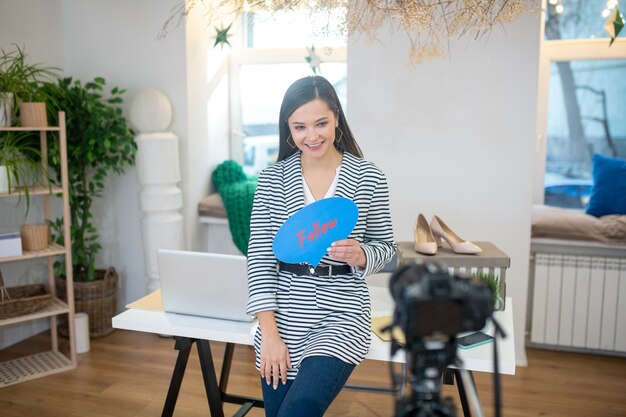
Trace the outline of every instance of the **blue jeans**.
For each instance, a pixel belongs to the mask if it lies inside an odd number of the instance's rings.
[[[262,377],[261,381],[266,417],[321,417],[338,394],[348,379],[355,366],[332,357],[324,356],[312,356],[303,360],[295,380],[288,380],[284,386],[280,381],[275,391],[272,384],[268,385]]]

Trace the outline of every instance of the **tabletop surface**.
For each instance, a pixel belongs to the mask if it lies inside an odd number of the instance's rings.
[[[240,322],[179,314],[160,311],[130,308],[113,318],[113,328],[160,334],[164,334],[215,341],[249,345],[253,345],[253,336],[257,326],[256,322]],[[512,306],[511,300],[507,299],[506,310],[495,312],[494,316],[507,334],[506,339],[498,338],[499,372],[505,374],[515,374],[515,354]],[[463,359],[463,368],[474,371],[493,372],[493,343],[465,350],[461,349],[457,350],[459,358]],[[391,315],[393,308],[393,301],[387,288],[383,287],[369,286],[372,303],[372,317]],[[390,343],[384,341],[372,332],[370,351],[365,359],[400,362],[405,362],[404,351],[400,351],[392,358],[390,354]],[[493,325],[488,325],[486,331],[493,336]]]
[[[491,242],[473,242],[483,250],[478,254],[460,254],[453,252],[446,242],[440,247],[435,255],[423,255],[415,251],[413,242],[398,242],[399,254],[399,261],[401,265],[417,259],[440,261],[451,267],[463,267],[467,266],[480,267],[510,267],[510,257]]]

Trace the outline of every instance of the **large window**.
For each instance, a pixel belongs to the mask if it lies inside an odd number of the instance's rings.
[[[279,11],[272,14],[265,12],[250,13],[242,16],[245,34],[244,45],[248,48],[301,48],[312,44],[329,47],[345,46],[345,39],[341,33],[341,29],[346,11],[342,8],[314,13],[308,10]]]
[[[585,208],[593,185],[591,160],[594,153],[626,159],[626,41],[619,37],[609,48],[609,39],[603,28],[606,18],[617,2],[594,0],[589,1],[559,0],[546,3],[544,40],[541,47],[539,91],[538,134],[541,144],[535,184],[535,201],[550,205],[581,209]]]
[[[241,161],[245,171],[252,176],[275,162],[278,152],[278,117],[283,95],[290,84],[297,79],[315,74],[305,59],[312,47],[322,62],[316,73],[327,78],[335,87],[343,106],[347,111],[346,92],[347,74],[345,41],[332,28],[339,24],[343,10],[336,10],[319,19],[313,19],[307,10],[296,10],[272,15],[260,14],[249,14],[242,17],[243,34],[241,46],[233,49],[231,67],[232,78],[231,99],[233,104],[231,109],[232,157]]]
[[[626,159],[626,59],[621,60],[577,60],[553,62],[551,66],[549,92],[545,181],[545,204],[578,208],[585,208],[592,186],[592,175],[591,156],[596,153]]]
[[[546,40],[567,39],[583,39],[606,38],[607,34],[604,28],[605,21],[609,16],[615,7],[619,5],[619,1],[615,0],[549,0],[545,8],[545,31],[544,36]],[[625,4],[623,0],[621,6],[623,12]]]

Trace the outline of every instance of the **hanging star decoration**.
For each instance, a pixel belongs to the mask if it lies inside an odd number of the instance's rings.
[[[620,12],[617,6],[616,6],[613,11],[609,16],[604,26],[605,29],[609,35],[611,39],[609,45],[610,47],[614,41],[617,37],[622,29],[624,25],[624,21]]]
[[[218,46],[219,44],[223,48],[224,44],[228,45],[229,47],[231,46],[228,39],[230,35],[229,33],[228,33],[232,25],[232,22],[228,27],[220,29],[219,30],[216,26],[215,28],[216,34],[215,39],[214,48]]]
[[[320,68],[320,64],[323,62],[319,56],[315,53],[315,49],[313,45],[311,48],[306,48],[308,52],[308,54],[305,58],[306,61],[310,66],[315,76],[316,74],[317,76],[317,72]]]

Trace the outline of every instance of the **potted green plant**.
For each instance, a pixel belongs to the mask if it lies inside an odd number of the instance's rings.
[[[45,185],[50,186],[45,167],[41,161],[40,150],[32,145],[28,132],[0,132],[0,192],[18,196],[17,205],[24,195],[26,208],[24,218],[28,217],[30,206],[30,191],[32,187]],[[45,249],[49,244],[49,223],[25,223],[20,225],[20,233],[22,241],[22,246],[25,251],[35,251]]]
[[[45,99],[45,93],[41,87],[44,83],[56,80],[58,69],[51,67],[45,67],[40,64],[30,64],[26,62],[26,55],[23,48],[15,45],[15,49],[8,52],[0,48],[0,127],[10,126],[17,115],[17,109],[19,105],[21,124],[25,127],[42,127],[47,125]]]
[[[504,310],[504,301],[500,296],[500,278],[496,275],[489,273],[485,273],[480,271],[473,275],[473,276],[478,278],[485,282],[490,289],[493,297],[493,304],[494,310]]]
[[[86,312],[90,317],[90,335],[100,336],[112,331],[111,320],[116,308],[117,274],[113,268],[96,269],[96,256],[101,248],[98,231],[94,223],[92,208],[103,195],[106,177],[112,173],[121,174],[128,165],[133,165],[137,149],[133,133],[120,108],[125,90],[114,88],[105,96],[105,79],[97,78],[84,84],[71,78],[63,78],[54,84],[49,83],[44,86],[51,107],[66,112],[66,125],[69,197],[71,212],[71,241],[75,304],[76,312]],[[49,164],[58,174],[60,165],[57,141],[53,141],[49,153]],[[53,237],[59,244],[63,244],[62,219],[52,221]],[[61,263],[57,270],[59,293],[63,294],[64,281]],[[91,303],[99,295],[107,300]]]
[[[34,186],[41,185],[45,175],[41,161],[40,151],[32,145],[26,132],[10,132],[0,132],[0,193],[6,193],[10,194],[15,193],[19,198],[24,194],[26,205],[26,215],[28,215],[30,199],[30,188]]]

